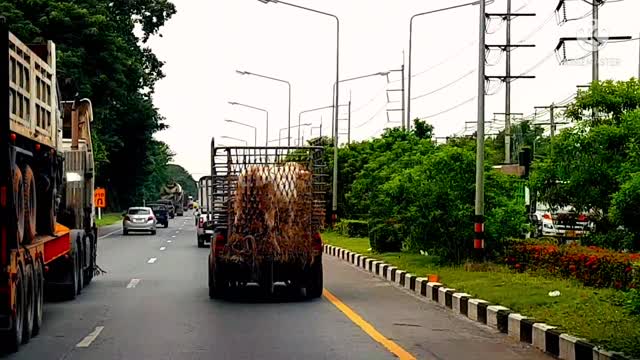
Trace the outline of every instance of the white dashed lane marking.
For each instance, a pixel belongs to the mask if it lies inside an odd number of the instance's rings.
[[[129,283],[126,288],[131,289],[129,288],[134,288],[138,285],[141,280],[142,279],[132,279]]]
[[[160,247],[160,251],[162,251],[166,250],[166,247]]]
[[[167,243],[172,243],[172,240],[167,240]]]
[[[88,335],[80,342],[76,345],[76,347],[81,348],[85,348],[89,347],[94,340],[98,337],[104,328],[104,326],[99,326],[95,328],[95,330]]]
[[[152,264],[156,262],[157,260],[157,258],[150,258],[148,261],[149,264]]]

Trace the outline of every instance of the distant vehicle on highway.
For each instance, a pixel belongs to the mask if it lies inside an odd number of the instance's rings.
[[[168,227],[169,221],[169,211],[167,207],[165,205],[161,204],[149,204],[148,206],[152,209],[153,213],[156,218],[157,222],[157,224],[162,225],[166,228]]]
[[[156,204],[161,204],[166,206],[168,210],[168,214],[170,219],[176,218],[175,217],[175,208],[172,201],[170,200],[163,199],[153,202]]]
[[[149,232],[153,235],[156,235],[156,227],[157,221],[152,209],[149,207],[132,207],[124,214],[123,225],[123,234],[127,235],[131,232],[135,231],[142,232]]]

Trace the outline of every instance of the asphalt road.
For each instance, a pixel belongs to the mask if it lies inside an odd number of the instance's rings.
[[[123,237],[117,226],[101,230],[98,264],[108,273],[95,279],[75,301],[45,304],[45,324],[41,333],[17,353],[0,357],[8,359],[82,359],[101,360],[124,359],[365,359],[396,359],[391,350],[398,349],[418,359],[549,359],[545,355],[508,339],[503,335],[457,316],[336,259],[325,257],[325,288],[351,310],[342,310],[326,297],[312,301],[303,301],[285,288],[278,288],[275,298],[260,297],[256,289],[248,288],[237,293],[230,299],[213,301],[208,298],[206,272],[207,250],[197,248],[192,217],[186,216],[171,221],[169,229],[159,229],[156,236],[138,235]],[[363,321],[371,325],[367,333],[362,327]]]

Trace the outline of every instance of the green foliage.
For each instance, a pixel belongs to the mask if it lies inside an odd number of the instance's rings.
[[[620,225],[640,235],[640,228],[637,224],[638,208],[640,204],[640,183],[636,174],[640,173],[640,109],[640,83],[635,79],[625,82],[615,82],[609,81],[593,84],[589,90],[580,92],[573,104],[569,105],[566,115],[576,122],[575,126],[562,132],[552,140],[549,153],[545,159],[534,163],[532,178],[532,187],[537,193],[540,201],[555,207],[571,206],[580,211],[590,211],[596,223],[596,231],[603,234],[614,230]],[[597,242],[603,244],[609,242],[614,246],[619,246],[620,234],[614,234],[608,240],[604,238],[593,238]],[[596,117],[592,117],[592,109],[596,109]],[[632,247],[638,249],[640,243]]]
[[[640,315],[640,291],[637,289],[632,289],[625,295],[625,309],[632,315]]]
[[[403,233],[402,229],[402,225],[390,222],[384,222],[377,220],[373,220],[370,225],[370,232],[369,234],[371,246],[374,251],[379,253],[392,252],[397,252],[401,250],[403,239],[401,234]]]
[[[119,1],[95,0],[33,0],[0,3],[0,14],[6,17],[11,30],[24,41],[30,44],[52,39],[57,45],[57,69],[63,99],[72,99],[77,95],[91,99],[94,107],[95,121],[93,125],[95,150],[97,166],[97,185],[106,187],[111,195],[110,206],[118,209],[139,202],[150,189],[151,177],[161,177],[170,155],[167,147],[160,145],[151,138],[154,133],[165,128],[151,98],[155,83],[164,76],[161,62],[145,44],[149,37],[156,34],[165,23],[176,11],[175,6],[166,0],[141,0]],[[141,39],[133,30],[137,28],[141,30]]]
[[[635,243],[636,236],[630,231],[623,229],[616,229],[603,233],[590,233],[581,239],[581,244],[587,246],[595,246],[619,251],[630,250],[636,250],[639,248]]]
[[[338,233],[342,235],[354,238],[358,238],[367,237],[369,234],[369,225],[367,221],[357,220],[341,220],[336,226]]]

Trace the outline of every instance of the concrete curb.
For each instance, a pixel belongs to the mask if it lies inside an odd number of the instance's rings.
[[[477,299],[466,293],[460,293],[437,282],[429,282],[426,278],[418,277],[403,270],[380,261],[337,247],[325,244],[324,252],[348,262],[362,269],[430,300],[470,319],[496,329],[514,339],[531,345],[539,350],[563,360],[633,360],[619,353],[608,352],[604,349],[600,349],[582,339],[575,337],[547,324],[541,323],[520,314],[512,313],[510,309],[481,299]]]

